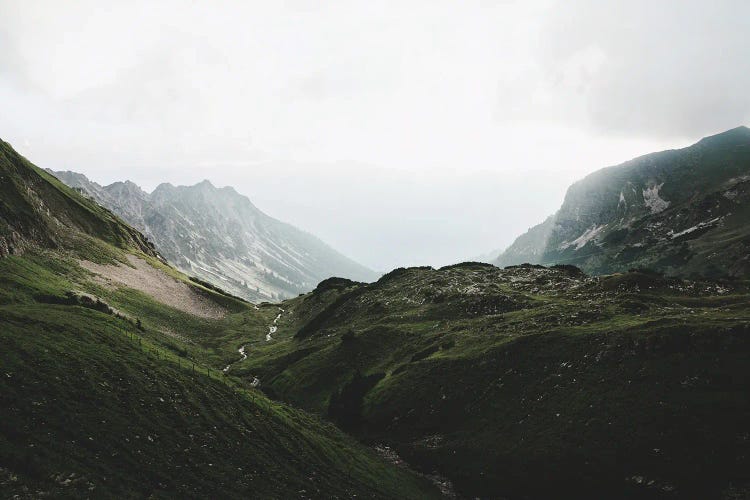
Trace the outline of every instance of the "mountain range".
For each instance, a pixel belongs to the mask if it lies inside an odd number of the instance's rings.
[[[256,302],[288,298],[313,289],[318,282],[331,276],[339,276],[359,281],[371,281],[377,278],[377,274],[337,252],[315,236],[266,215],[247,198],[230,187],[218,188],[206,180],[193,186],[175,186],[163,182],[149,194],[129,180],[102,186],[90,180],[82,174],[69,171],[49,171],[63,182],[111,210],[145,235],[169,262],[180,270],[245,299]]]
[[[589,274],[572,264],[498,266],[473,261],[444,267],[397,268],[369,284],[335,276],[321,281],[312,291],[275,303],[252,304],[173,267],[141,232],[80,189],[72,189],[0,141],[0,414],[0,496],[11,498],[494,498],[517,499],[550,498],[612,499],[745,498],[750,494],[750,282],[739,250],[747,223],[745,180],[747,130],[738,129],[706,139],[686,150],[650,155],[591,177],[570,188],[563,209],[516,248],[544,260],[552,250],[566,256],[588,255],[576,262],[582,266],[601,265]],[[198,185],[186,189],[188,202],[174,202],[172,219],[192,205],[244,212],[224,189]],[[607,272],[604,265],[632,265],[613,244],[642,243],[647,255],[625,271]],[[686,242],[689,270],[651,265]],[[712,257],[722,240],[730,257]],[[622,241],[612,239],[616,231],[626,231]]]
[[[574,264],[589,273],[601,274],[626,271],[631,268],[646,268],[677,276],[747,276],[750,268],[750,128],[739,127],[704,139],[689,147],[645,155],[622,164],[597,171],[569,187],[561,207],[556,213],[515,240],[493,263],[503,266],[525,263],[540,264]]]

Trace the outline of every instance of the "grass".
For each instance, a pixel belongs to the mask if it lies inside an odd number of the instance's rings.
[[[194,366],[141,335],[131,322],[82,307],[29,304],[0,306],[0,341],[4,347],[0,357],[0,407],[4,408],[0,426],[1,489],[7,493],[72,497],[93,496],[105,498],[164,497],[204,498],[208,496],[280,498],[315,496],[348,498],[354,495],[393,498],[402,496],[421,498],[435,493],[427,482],[386,464],[367,449],[319,419],[264,397],[214,369],[211,377],[206,366]]]
[[[65,249],[85,258],[110,260],[121,249],[137,249],[149,255],[156,255],[152,245],[138,232],[109,211],[64,185],[53,176],[32,164],[17,152],[7,143],[0,140],[0,238],[1,246],[17,253],[24,248],[39,245],[50,248]]]
[[[377,498],[426,498],[438,494],[430,482],[389,464],[366,447],[319,418],[270,399],[250,387],[247,378],[223,374],[219,368],[238,359],[237,345],[261,340],[277,312],[276,306],[255,307],[196,285],[194,290],[228,308],[229,314],[222,320],[201,319],[159,303],[146,294],[127,288],[103,288],[65,252],[42,249],[0,259],[0,409],[0,490],[4,495],[119,498],[166,497],[203,498],[210,496],[276,498],[305,497],[351,498],[356,495]],[[56,297],[64,302],[72,291],[92,294],[117,313],[109,314],[77,305],[49,304]]]
[[[369,286],[339,279],[326,280],[312,293],[285,302],[271,341],[264,340],[280,309],[277,304],[252,305],[190,280],[159,260],[142,236],[107,211],[65,187],[1,143],[0,152],[0,350],[0,489],[6,497],[227,497],[426,498],[437,493],[426,479],[386,463],[361,443],[389,445],[421,472],[445,475],[466,497],[712,498],[750,495],[750,295],[747,282],[685,281],[639,271],[590,279],[573,269],[520,266],[503,270],[481,263],[395,270]],[[147,294],[123,287],[102,286],[77,260],[127,264],[131,252],[229,312],[220,320],[201,319],[160,303]],[[325,421],[327,417],[356,436],[360,443]],[[264,393],[249,386],[259,376]],[[247,359],[239,362],[239,346],[246,346]]]
[[[340,423],[367,442],[389,442],[413,465],[428,473],[436,471],[452,480],[460,492],[471,497],[539,498],[563,494],[597,498],[717,496],[748,487],[750,399],[750,298],[746,284],[684,281],[639,273],[592,278],[554,269],[524,267],[504,270],[476,264],[440,269],[402,270],[375,284],[315,293],[281,304],[286,310],[274,341],[256,348],[241,370],[261,375],[266,393],[336,420],[347,414],[352,421]],[[341,412],[342,393],[350,407]],[[363,386],[363,377],[376,383]]]

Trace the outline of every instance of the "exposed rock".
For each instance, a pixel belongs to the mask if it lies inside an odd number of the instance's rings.
[[[681,276],[740,276],[749,273],[750,225],[746,215],[750,204],[750,128],[739,127],[705,139],[687,148],[645,155],[617,166],[602,169],[573,184],[568,190],[563,204],[558,212],[517,239],[495,262],[502,266],[524,263],[558,264],[574,264],[589,273],[599,274],[624,271],[633,267],[646,267]]]
[[[312,235],[270,217],[254,206],[249,199],[229,187],[216,188],[207,180],[193,186],[174,186],[165,182],[149,194],[130,181],[101,186],[80,174],[72,172],[52,172],[62,181],[82,191],[123,218],[150,238],[167,260],[188,275],[195,276],[237,296],[254,301],[279,300],[312,290],[318,282],[333,275],[369,282],[377,277],[375,273],[343,256]]]

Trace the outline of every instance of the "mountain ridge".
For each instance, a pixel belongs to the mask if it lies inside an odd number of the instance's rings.
[[[52,248],[76,249],[78,245],[74,240],[100,238],[120,248],[134,246],[147,255],[160,258],[153,246],[140,232],[118,218],[109,210],[89,200],[76,196],[71,189],[45,171],[37,167],[13,149],[9,143],[0,140],[0,256],[22,253],[27,245],[40,245]]]
[[[620,164],[597,170],[571,185],[559,210],[549,218],[517,238],[494,263],[501,266],[520,264],[524,262],[540,264],[574,264],[589,272],[597,274],[627,270],[632,267],[647,267],[674,275],[745,276],[750,269],[747,253],[750,248],[750,235],[746,225],[750,200],[750,128],[741,126],[704,138],[689,147],[646,154]]]
[[[52,172],[62,180],[108,207],[147,235],[166,258],[181,270],[248,300],[258,301],[288,298],[310,290],[322,280],[335,275],[360,281],[372,281],[378,274],[344,256],[310,233],[269,216],[255,206],[249,198],[230,186],[217,187],[207,179],[190,186],[177,186],[164,182],[149,193],[130,181],[117,182],[104,186],[89,180],[85,175],[67,171]]]

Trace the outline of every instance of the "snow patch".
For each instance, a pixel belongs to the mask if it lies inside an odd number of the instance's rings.
[[[722,219],[722,217],[718,217],[711,220],[702,222],[696,225],[679,232],[675,233],[671,230],[668,234],[672,239],[688,234],[700,229],[711,226]]]
[[[664,211],[670,204],[670,202],[660,198],[659,191],[665,183],[660,183],[662,184],[652,186],[643,190],[642,192],[645,205],[648,207],[652,214],[655,214]]]
[[[606,223],[605,225],[593,225],[577,238],[570,242],[565,242],[559,246],[561,250],[563,250],[575,245],[575,250],[579,250],[591,241],[595,239],[602,231],[606,227]]]

